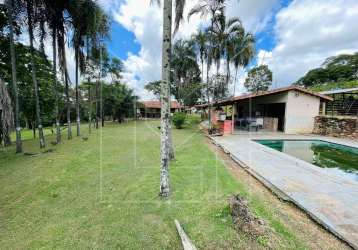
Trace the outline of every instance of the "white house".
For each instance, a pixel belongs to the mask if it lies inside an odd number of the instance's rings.
[[[226,119],[231,121],[231,126],[232,132],[239,129],[250,130],[253,128],[257,129],[265,129],[273,131],[280,131],[286,133],[312,133],[314,125],[314,117],[319,116],[320,107],[320,103],[330,102],[332,98],[324,95],[312,92],[296,86],[288,86],[290,87],[280,88],[268,91],[246,94],[226,99],[212,104],[218,112],[223,112],[227,114]],[[202,105],[198,105],[197,108],[202,108],[207,109],[207,104]],[[211,116],[215,119],[215,115]]]

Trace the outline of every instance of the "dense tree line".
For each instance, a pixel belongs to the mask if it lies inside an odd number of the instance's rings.
[[[336,82],[340,82],[356,80],[358,79],[358,52],[353,54],[344,54],[327,58],[321,66],[321,67],[308,71],[305,76],[304,76],[297,81],[296,84],[302,85],[306,87],[310,87],[319,84]]]
[[[56,125],[56,143],[61,143],[61,125],[66,125],[68,139],[72,138],[71,124],[75,119],[77,127],[76,134],[80,137],[80,120],[88,121],[94,119],[97,129],[100,121],[104,125],[104,115],[123,119],[133,113],[133,106],[127,104],[137,100],[132,91],[121,80],[121,74],[123,70],[122,62],[117,58],[110,57],[104,45],[104,39],[109,38],[109,19],[95,0],[78,0],[74,1],[60,0],[6,0],[4,4],[0,4],[0,73],[7,91],[11,98],[14,117],[10,130],[16,129],[16,152],[22,152],[21,133],[21,127],[33,128],[38,130],[40,147],[46,147],[45,139],[42,127]],[[51,59],[45,53],[45,42],[51,40],[53,53]],[[75,61],[75,75],[70,77],[67,64],[70,59]],[[67,58],[67,43],[75,52],[74,58]],[[26,46],[18,41],[20,36],[29,38]],[[104,82],[108,75],[112,79]],[[76,80],[71,84],[71,78]]]

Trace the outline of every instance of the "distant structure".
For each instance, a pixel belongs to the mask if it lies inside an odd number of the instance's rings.
[[[320,112],[322,115],[343,116],[358,116],[358,87],[354,88],[340,89],[325,91],[319,93],[325,95],[332,97],[334,101],[328,102],[325,106],[325,102],[321,107]]]
[[[325,105],[334,99],[330,97],[322,94],[312,92],[294,85],[288,87],[273,89],[269,91],[263,91],[256,93],[245,94],[229,98],[211,103],[211,113],[210,115],[212,124],[217,125],[224,133],[232,133],[244,131],[257,131],[261,130],[275,132],[281,132],[289,134],[302,133],[312,133],[314,126],[314,118],[319,115],[320,106]],[[208,103],[194,106],[203,112],[204,116],[208,113]]]
[[[160,101],[142,101],[144,102],[140,102],[138,106],[137,113],[141,118],[160,118],[161,116],[161,105]],[[171,113],[177,112],[181,110],[182,106],[176,101],[171,101]]]

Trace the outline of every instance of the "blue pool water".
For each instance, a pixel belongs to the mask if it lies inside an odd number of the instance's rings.
[[[333,172],[338,175],[342,175],[358,181],[358,148],[351,147],[319,140],[256,140],[256,142],[276,150],[287,154],[313,164],[319,167],[324,168],[328,171]]]

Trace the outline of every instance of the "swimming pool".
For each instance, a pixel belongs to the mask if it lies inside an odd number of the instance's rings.
[[[345,176],[351,179],[358,181],[358,148],[351,147],[339,144],[318,140],[255,140],[256,142],[278,151],[282,152],[318,166],[336,174]]]

